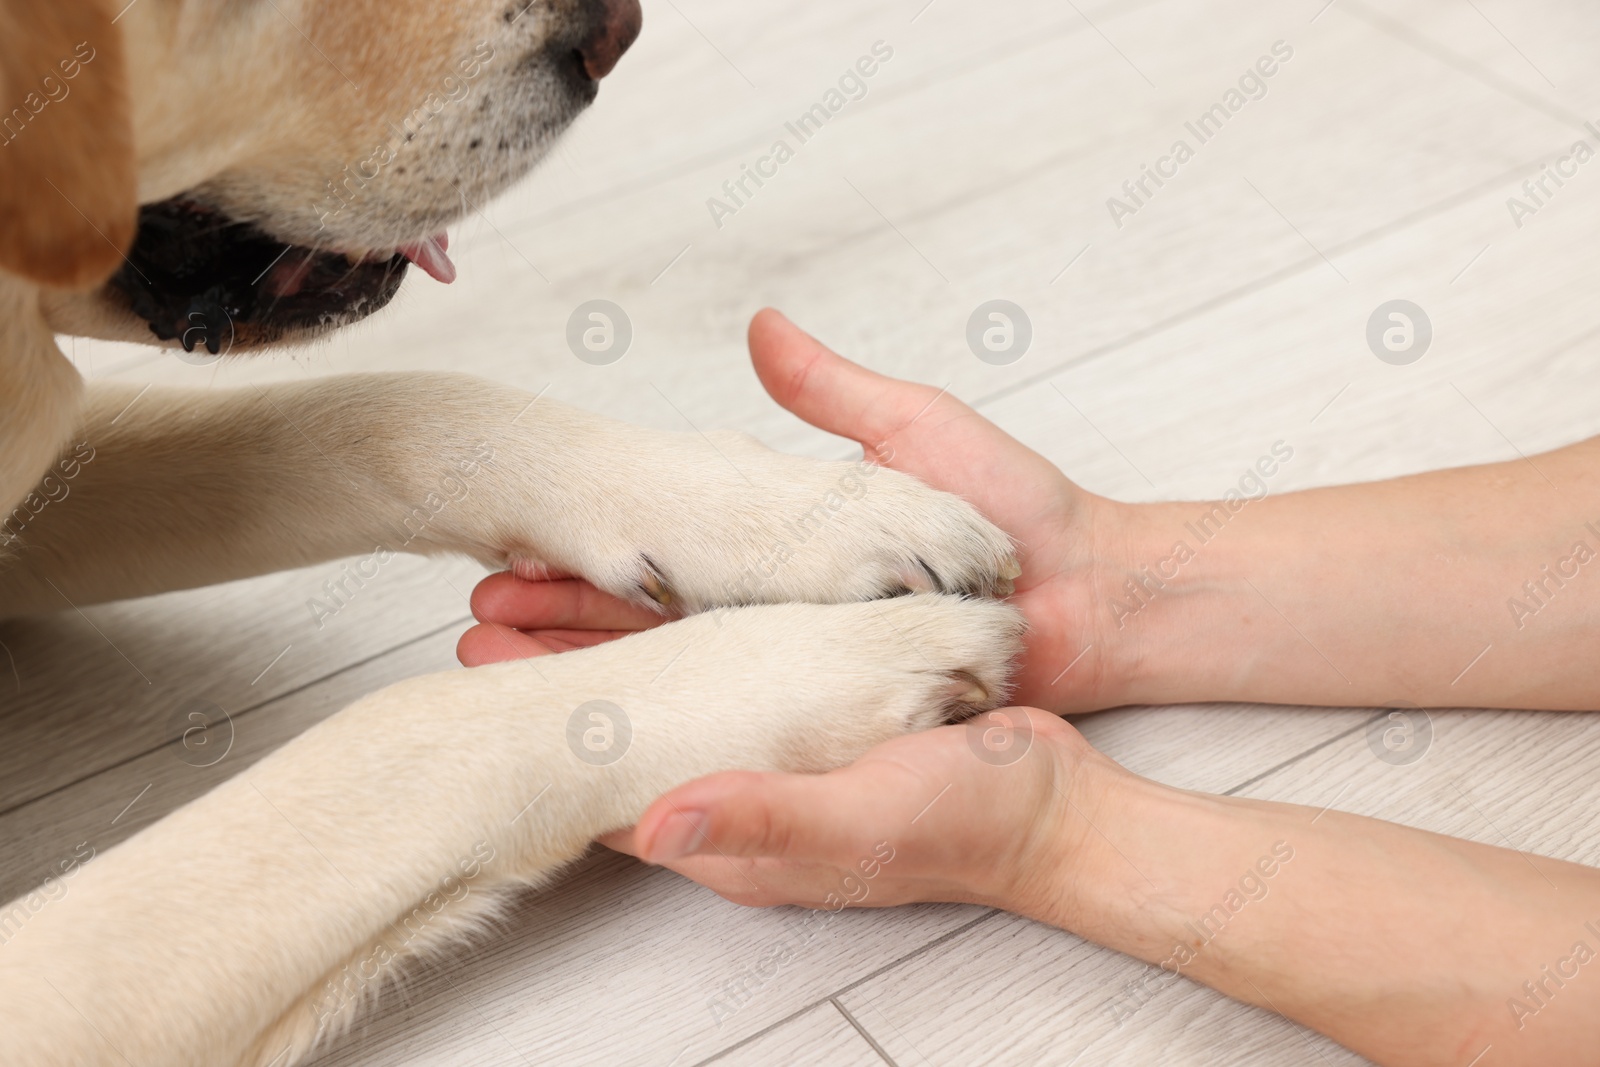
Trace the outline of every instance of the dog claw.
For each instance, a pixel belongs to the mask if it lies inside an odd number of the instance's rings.
[[[1003,579],[996,584],[996,591],[1001,598],[1009,597],[1015,593],[1015,582],[1009,579]]]
[[[989,700],[989,693],[975,676],[963,671],[957,671],[950,678],[949,698],[963,704],[979,707],[986,705]]]
[[[644,577],[640,580],[640,585],[655,602],[664,607],[669,606],[672,602],[672,594],[657,571],[650,564],[646,570]]]
[[[905,588],[913,593],[933,593],[942,591],[938,577],[924,560],[918,557],[915,566],[905,566],[900,568],[897,576]]]
[[[1003,582],[1010,582],[1022,575],[1022,569],[1018,560],[1013,555],[1003,563],[999,572],[999,576]]]

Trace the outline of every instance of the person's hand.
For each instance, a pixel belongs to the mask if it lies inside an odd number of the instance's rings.
[[[681,873],[736,903],[757,906],[788,904],[831,910],[931,901],[980,903],[1058,923],[1073,911],[1066,894],[1088,825],[1082,811],[1097,809],[1105,784],[1121,773],[1065,722],[1042,710],[1013,708],[958,725],[897,738],[878,746],[848,767],[823,775],[732,772],[714,775],[676,788],[653,803],[635,827],[602,839],[608,846]]]
[[[1125,508],[1078,489],[1048,462],[944,391],[875,374],[833,353],[773,310],[756,315],[749,330],[752,359],[763,385],[781,405],[813,425],[860,443],[867,458],[914,476],[933,487],[962,496],[1018,541],[1022,569],[1012,600],[1031,624],[1014,699],[1059,713],[1099,709],[1119,703],[1109,644],[1098,636],[1109,618],[1096,590],[1093,569],[1127,549],[1119,529]],[[468,666],[569,650],[666,622],[661,616],[607,596],[584,581],[556,576],[536,582],[501,573],[485,579],[474,592],[471,605],[479,624],[462,636],[458,656]]]

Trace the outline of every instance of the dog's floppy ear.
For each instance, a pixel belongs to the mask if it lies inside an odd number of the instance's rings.
[[[86,288],[104,280],[120,265],[137,229],[136,172],[121,34],[102,0],[0,0],[0,269],[49,287]]]

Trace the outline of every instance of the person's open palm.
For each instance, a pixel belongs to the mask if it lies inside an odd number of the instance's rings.
[[[860,443],[867,458],[964,498],[1017,541],[1022,569],[1012,600],[1030,623],[1026,655],[1018,675],[1015,701],[1061,712],[1104,706],[1097,697],[1099,658],[1095,652],[1091,580],[1097,498],[1078,489],[1053,466],[945,391],[876,374],[835,354],[770,308],[755,316],[749,332],[752,361],[764,386],[777,402],[812,425]],[[467,666],[563,651],[597,643],[665,622],[661,616],[614,598],[575,578],[524,581],[508,573],[487,577],[474,592],[471,606],[480,623],[462,637],[457,654]]]

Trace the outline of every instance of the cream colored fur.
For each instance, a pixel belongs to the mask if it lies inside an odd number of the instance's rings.
[[[336,1033],[414,958],[482,925],[508,893],[543,881],[673,785],[723,768],[824,771],[897,734],[999,702],[1021,623],[1004,605],[932,594],[871,601],[897,589],[1002,590],[1014,570],[1010,542],[967,505],[886,469],[785,458],[740,435],[669,435],[626,426],[490,383],[448,374],[361,376],[208,393],[83,384],[51,339],[59,329],[149,340],[141,324],[102,291],[49,290],[0,271],[0,617],[24,616],[353,556],[405,552],[466,554],[495,566],[568,571],[634,601],[700,614],[599,648],[403,682],[354,703],[214,791],[77,869],[72,890],[0,944],[0,1063],[30,1067],[290,1065]],[[109,9],[90,13],[107,72],[124,45],[139,202],[204,188],[210,202],[291,238],[360,254],[418,239],[533,165],[575,109],[551,79],[515,82],[590,0],[439,4],[429,0],[281,0],[265,5],[206,0],[141,0],[112,28]],[[404,107],[468,48],[492,40],[505,60],[483,83],[514,103],[449,112],[412,146],[414,169],[317,229],[312,198],[327,172],[368,152],[389,107]],[[632,732],[619,759],[603,766],[581,757],[588,702],[605,700]],[[505,137],[507,157],[469,168],[442,150],[472,143],[462,132]],[[89,121],[68,101],[47,114],[61,123]],[[58,278],[84,266],[70,261],[31,265]],[[42,124],[23,147],[55,148]],[[37,254],[18,244],[7,263]]]
[[[188,391],[101,384],[90,385],[82,422],[61,446],[85,441],[94,451],[63,499],[45,506],[18,532],[0,572],[0,618],[87,604],[206,584],[378,550],[465,554],[497,567],[545,565],[588,578],[601,588],[652,607],[662,595],[686,612],[745,602],[854,601],[902,589],[946,589],[990,589],[1011,554],[1010,541],[959,499],[932,492],[905,475],[861,463],[822,463],[781,455],[738,433],[676,434],[645,430],[545,400],[522,391],[460,375],[412,373],[339,377],[226,391]]]
[[[849,604],[904,584],[993,587],[1008,573],[1010,542],[965,504],[889,470],[781,456],[738,434],[677,435],[641,430],[461,375],[397,373],[207,393],[92,385],[74,441],[93,449],[64,496],[32,516],[0,562],[0,606],[16,615],[224,580],[361,552],[466,553],[493,564],[550,565],[648,605],[664,598],[691,611],[747,602],[818,601],[706,612],[596,650],[403,682],[349,707],[238,778],[84,866],[65,897],[0,947],[0,1025],[12,1064],[290,1064],[339,1028],[404,968],[404,959],[458,937],[514,886],[537,885],[601,833],[630,824],[661,791],[702,774],[725,769],[821,770],[843,764],[881,739],[999,701],[1020,623],[1002,604],[931,595]],[[564,731],[568,718],[590,699],[611,701],[633,724],[627,755],[604,769],[578,761]]]
[[[539,884],[602,833],[628,825],[663,791],[690,778],[728,768],[816,771],[836,766],[884,739],[942,721],[969,685],[953,673],[971,674],[990,693],[999,693],[1020,630],[1016,615],[1001,604],[922,596],[849,606],[779,605],[705,614],[587,651],[410,680],[365,698],[297,738],[253,768],[81,868],[70,894],[45,909],[0,951],[0,1023],[10,1063],[59,1067],[95,1065],[281,1064],[294,1061],[335,1028],[416,948],[435,944],[488,910],[509,887]],[[633,737],[623,758],[604,768],[580,762],[567,740],[568,717],[588,700],[607,700],[629,718]],[[433,894],[460,899],[445,929],[366,968],[371,985],[339,983],[344,968],[373,958],[379,940],[403,941],[402,921]],[[473,887],[466,895],[440,890],[452,876]]]

